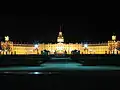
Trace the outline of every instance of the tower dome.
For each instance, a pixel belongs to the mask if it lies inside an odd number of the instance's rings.
[[[61,43],[65,41],[64,40],[61,30],[61,26],[60,25],[60,30],[59,34],[57,38],[57,42]]]

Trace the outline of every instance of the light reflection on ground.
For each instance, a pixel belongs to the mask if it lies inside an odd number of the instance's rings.
[[[7,71],[12,70],[120,70],[120,67],[114,66],[82,66],[81,64],[72,62],[70,63],[45,63],[39,66],[28,66],[14,67],[6,67],[2,68],[1,66],[0,71],[4,71],[9,70]]]

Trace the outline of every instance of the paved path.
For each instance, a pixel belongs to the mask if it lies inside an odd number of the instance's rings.
[[[120,67],[114,66],[82,66],[81,64],[72,62],[63,62],[59,63],[61,62],[57,63],[59,62],[55,63],[51,63],[47,62],[48,63],[45,63],[39,66],[23,66],[19,67],[21,66],[17,67],[8,67],[0,68],[0,71],[4,71],[15,70],[54,70],[52,71],[56,70],[60,71],[58,70],[89,70],[87,71],[91,70],[89,71],[93,70],[91,71],[96,70],[120,70]]]

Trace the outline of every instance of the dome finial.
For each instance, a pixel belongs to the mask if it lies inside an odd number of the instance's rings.
[[[61,24],[60,26],[60,33],[61,31]]]
[[[60,32],[62,32],[63,24],[61,24],[60,27]]]
[[[115,32],[113,32],[113,35],[115,35]]]

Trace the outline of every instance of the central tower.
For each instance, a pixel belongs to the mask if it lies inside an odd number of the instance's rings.
[[[63,45],[64,39],[61,31],[61,27],[60,25],[60,30],[59,34],[57,38],[57,42],[56,51],[57,54],[64,54],[64,43]]]
[[[57,38],[57,42],[59,43],[63,43],[64,41],[64,39],[61,31],[61,27],[60,25],[60,30],[59,34]]]

